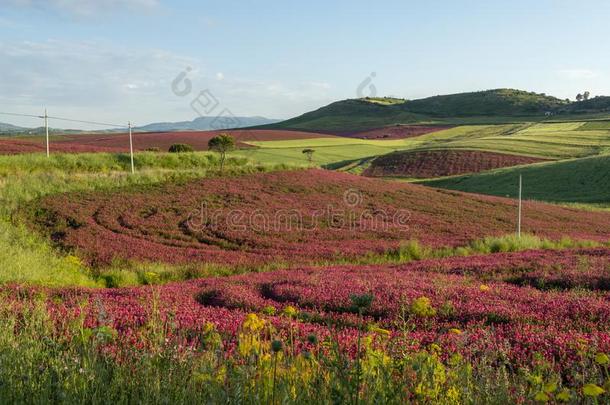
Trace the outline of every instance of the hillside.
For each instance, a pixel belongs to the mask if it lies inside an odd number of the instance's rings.
[[[185,184],[165,184],[157,187],[108,193],[91,192],[50,196],[37,203],[30,212],[30,221],[64,248],[77,251],[90,264],[110,264],[117,258],[153,262],[186,263],[207,262],[227,264],[268,264],[279,260],[294,263],[357,257],[371,252],[380,253],[399,246],[402,241],[415,239],[430,247],[460,246],[487,236],[501,236],[515,231],[516,201],[497,197],[467,195],[398,182],[391,182],[334,172],[315,170],[302,170],[256,174],[242,177],[201,179]],[[606,241],[610,227],[610,214],[587,212],[540,203],[529,203],[522,231],[558,240],[565,235],[579,239]]]
[[[518,175],[523,174],[523,198],[528,199],[556,202],[572,202],[594,204],[607,204],[610,200],[610,181],[607,175],[610,171],[610,155],[592,157],[494,170],[490,172],[421,182],[429,186],[491,195],[517,197]]]
[[[610,115],[610,97],[599,97],[581,102],[571,102],[543,94],[511,89],[497,89],[484,91],[435,96],[416,100],[402,100],[377,98],[350,99],[336,102],[316,110],[285,121],[267,126],[269,128],[280,128],[337,132],[364,130],[398,124],[483,124],[533,122],[546,120],[569,119],[574,115],[585,115],[606,118]]]

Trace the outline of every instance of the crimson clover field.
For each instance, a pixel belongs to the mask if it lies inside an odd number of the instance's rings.
[[[278,391],[287,401],[302,402],[311,397],[323,402],[334,395],[342,402],[362,397],[368,402],[385,395],[385,402],[410,401],[452,403],[487,397],[487,402],[527,402],[537,399],[573,402],[597,397],[607,388],[610,345],[610,249],[607,245],[610,214],[528,201],[524,204],[523,237],[510,236],[515,227],[516,202],[508,199],[455,192],[328,171],[308,169],[213,177],[120,189],[55,194],[32,201],[19,210],[17,216],[93,272],[111,288],[50,287],[3,287],[4,306],[16,317],[43,311],[42,325],[53,341],[77,351],[84,342],[92,342],[94,380],[108,373],[125,373],[133,362],[157,371],[160,358],[173,374],[163,376],[181,398],[214,401],[231,400],[236,388],[263,402]],[[122,286],[117,271],[137,273],[143,286]],[[183,271],[179,277],[166,277],[173,272]],[[197,265],[208,272],[197,273]]]

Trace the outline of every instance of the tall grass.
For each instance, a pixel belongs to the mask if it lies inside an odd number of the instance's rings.
[[[361,264],[404,263],[417,260],[484,254],[514,252],[538,249],[555,249],[588,248],[600,246],[598,242],[587,240],[576,240],[566,237],[556,241],[529,234],[523,234],[519,237],[513,234],[498,236],[491,236],[474,240],[464,246],[435,248],[425,246],[416,240],[404,241],[397,249],[391,249],[381,254],[372,253],[354,261]]]
[[[0,176],[13,173],[52,172],[59,171],[64,173],[85,172],[93,172],[130,171],[130,159],[129,154],[115,153],[84,153],[82,154],[53,154],[48,158],[43,154],[25,154],[0,156]],[[134,155],[134,162],[136,170],[149,169],[168,169],[179,170],[203,168],[212,168],[220,165],[218,155],[209,152],[175,153],[139,152]],[[248,159],[233,156],[227,164],[231,166],[244,166],[249,164]]]

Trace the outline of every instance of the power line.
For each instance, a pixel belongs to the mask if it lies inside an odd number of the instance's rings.
[[[105,126],[121,128],[125,128],[125,125],[116,124],[100,122],[83,120],[79,120],[62,117],[51,116],[47,116],[48,119],[60,120],[63,121],[88,124],[95,125]],[[44,119],[46,115],[37,115],[17,113],[7,112],[0,112],[1,115],[17,116],[24,117],[35,118],[39,118]]]
[[[18,116],[36,118],[44,118],[44,116],[38,115],[23,114],[19,113],[4,112],[0,112],[0,114],[5,115]]]
[[[125,125],[114,124],[99,122],[82,120],[78,120],[66,118],[50,116],[47,118],[52,119],[66,121],[70,122],[83,123],[95,125],[106,126],[114,127],[125,128]]]
[[[125,128],[125,126],[116,124],[107,123],[94,121],[82,120],[61,117],[49,116],[45,108],[44,115],[38,115],[9,112],[0,112],[1,115],[5,115],[14,116],[34,118],[44,119],[44,126],[46,138],[46,153],[48,158],[50,156],[49,139],[49,119],[93,125],[121,128]],[[132,133],[132,124],[130,121],[128,124],[130,150],[131,172],[133,175],[135,172]]]

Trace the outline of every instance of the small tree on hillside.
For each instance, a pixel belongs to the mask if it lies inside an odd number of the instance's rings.
[[[583,100],[583,95],[579,93],[576,97],[576,100],[579,102]]]
[[[583,94],[583,100],[585,100],[585,101],[589,99],[590,97],[590,93],[589,91],[585,91]]]
[[[314,149],[308,149],[310,148],[302,150],[304,151],[301,152],[306,155],[309,163],[311,164],[313,161],[313,155],[315,151]]]
[[[226,157],[226,153],[234,149],[235,147],[235,141],[233,137],[227,134],[223,133],[210,139],[208,145],[209,150],[219,153],[220,157],[220,161],[221,171],[225,170],[224,169],[224,165]]]

